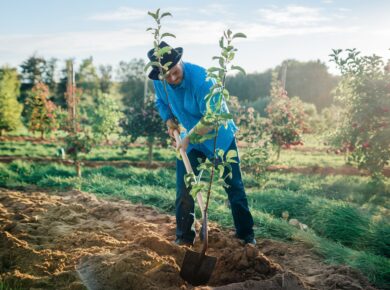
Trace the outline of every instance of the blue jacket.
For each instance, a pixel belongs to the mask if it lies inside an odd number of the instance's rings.
[[[206,70],[198,65],[183,62],[183,81],[178,85],[172,85],[166,83],[168,95],[168,101],[165,93],[163,83],[158,80],[153,81],[156,94],[156,106],[164,122],[173,117],[172,114],[177,118],[180,123],[188,132],[200,121],[206,110],[206,104],[205,97],[209,92],[216,80],[206,80]],[[217,146],[217,150],[221,149],[226,152],[234,138],[237,128],[232,119],[227,122],[227,128],[221,126],[218,131]],[[187,152],[194,148],[204,153],[209,158],[211,158],[214,146],[214,139],[209,139],[200,144],[189,144]],[[222,111],[229,112],[225,100],[223,100],[222,107]],[[171,112],[167,102],[169,101],[172,112]]]

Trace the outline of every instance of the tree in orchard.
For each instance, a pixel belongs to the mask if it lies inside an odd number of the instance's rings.
[[[59,125],[56,119],[56,106],[53,102],[49,100],[49,89],[47,85],[41,82],[37,82],[39,83],[35,84],[25,102],[26,104],[28,115],[28,127],[29,131],[34,132],[40,132],[42,140],[44,138],[44,134],[52,132],[56,130]]]
[[[333,144],[344,150],[349,151],[348,160],[352,163],[357,164],[358,168],[368,170],[371,174],[374,180],[379,180],[383,177],[382,172],[383,168],[389,164],[390,156],[390,60],[386,64],[381,57],[375,55],[369,56],[361,56],[359,51],[355,49],[348,49],[345,51],[338,49],[331,54],[331,60],[335,62],[341,72],[342,78],[336,90],[336,100],[339,101],[343,108],[342,118],[333,135]]]
[[[65,148],[66,154],[70,155],[75,165],[76,173],[78,177],[81,177],[81,169],[82,163],[80,159],[80,154],[86,154],[90,152],[92,148],[92,145],[96,143],[91,132],[81,125],[81,117],[79,105],[81,93],[81,90],[76,87],[73,66],[73,60],[67,60],[66,64],[67,70],[67,90],[65,96],[67,101],[68,115],[64,129],[67,133],[65,140]]]
[[[122,135],[130,139],[130,142],[135,142],[140,137],[145,137],[148,148],[148,165],[151,166],[153,159],[153,149],[155,145],[161,145],[165,148],[167,146],[168,136],[166,132],[166,127],[155,108],[155,104],[152,98],[148,98],[145,102],[138,107],[130,107],[123,112],[125,116],[122,120],[120,124],[123,130]],[[126,144],[124,148],[126,151]]]
[[[119,121],[123,116],[116,101],[108,94],[103,94],[101,99],[97,102],[99,103],[91,115],[90,122],[92,126],[94,137],[97,141],[105,140],[107,142],[109,141],[109,137],[111,134],[120,133]]]
[[[276,148],[278,160],[280,156],[281,148],[284,146],[288,148],[292,145],[302,145],[302,134],[307,130],[307,126],[305,123],[305,114],[302,101],[297,97],[292,98],[290,99],[281,84],[277,79],[275,74],[273,77],[271,93],[271,103],[267,106],[268,120],[266,126],[266,131],[271,135],[271,142]]]
[[[264,187],[269,179],[269,173],[267,170],[270,165],[274,162],[272,144],[270,139],[270,135],[266,132],[266,119],[260,117],[260,115],[253,107],[245,108],[238,105],[239,109],[237,111],[237,118],[235,118],[235,122],[238,126],[239,130],[236,135],[237,140],[245,142],[245,148],[241,156],[241,160],[243,169],[247,169],[254,176],[255,180],[260,187]],[[237,108],[236,104],[233,108]],[[229,98],[232,100],[233,97]]]
[[[20,83],[18,77],[16,69],[6,67],[0,68],[0,136],[2,136],[4,131],[8,132],[16,129],[22,125],[21,120],[21,113],[23,109],[22,104],[18,103],[17,98],[19,94]]]

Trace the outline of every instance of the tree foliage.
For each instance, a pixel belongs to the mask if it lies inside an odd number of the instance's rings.
[[[48,99],[49,95],[49,89],[47,85],[39,81],[32,89],[29,96],[26,100],[26,104],[28,112],[28,129],[33,132],[33,133],[37,131],[41,133],[41,138],[43,138],[45,133],[48,133],[54,131],[58,128],[58,124],[56,118],[56,106],[53,102]]]
[[[149,149],[148,158],[149,164],[152,164],[153,148],[154,145],[159,144],[166,147],[167,145],[168,136],[166,132],[166,127],[156,110],[154,101],[150,98],[148,98],[143,106],[138,108],[131,107],[126,109],[124,112],[125,117],[121,120],[120,125],[123,131],[122,135],[130,139],[131,142],[135,142],[139,137],[145,137]]]
[[[119,133],[119,122],[122,117],[122,114],[116,101],[112,99],[111,95],[104,94],[100,100],[91,117],[90,123],[91,121],[92,129],[93,133],[96,140],[100,140],[104,139],[108,142],[108,137],[112,134]]]
[[[17,73],[16,69],[4,67],[0,69],[0,137],[4,131],[12,131],[18,128],[21,124],[21,119],[20,121],[21,113],[23,108],[22,104],[18,103],[17,98],[19,94],[19,90],[20,84]]]
[[[306,130],[305,115],[302,101],[298,97],[290,98],[287,96],[287,92],[282,88],[281,84],[277,79],[276,75],[274,75],[271,93],[272,100],[267,107],[268,117],[268,121],[266,127],[267,132],[271,135],[271,143],[277,147],[277,157],[279,158],[282,146],[288,147],[292,145],[297,145],[302,144],[302,133]]]
[[[122,96],[122,101],[123,105],[127,108],[133,107],[138,108],[142,107],[144,102],[145,77],[144,70],[145,64],[144,60],[140,59],[132,59],[131,61],[127,62],[122,61],[119,63],[119,67],[117,71],[118,78],[120,82],[119,91]],[[148,81],[148,90],[151,86],[151,83]]]
[[[86,107],[98,104],[100,93],[100,82],[95,65],[94,65],[92,56],[83,60],[80,65],[79,69],[75,75],[75,78],[78,88],[80,88],[82,92],[80,99],[80,105]]]
[[[371,173],[374,178],[379,178],[384,167],[390,161],[390,61],[386,65],[382,58],[376,55],[368,56],[361,56],[359,51],[355,49],[349,49],[344,52],[340,50],[333,50],[332,59],[337,65],[342,75],[342,80],[337,88],[336,95],[338,101],[342,104],[344,112],[340,123],[334,133],[334,144],[346,149],[350,153],[348,156],[349,161],[357,164],[359,168],[366,169]]]

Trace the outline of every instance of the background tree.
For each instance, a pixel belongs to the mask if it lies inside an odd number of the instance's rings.
[[[120,125],[123,130],[122,135],[128,138],[130,138],[131,142],[135,142],[139,137],[145,137],[147,142],[148,150],[148,159],[149,167],[152,163],[153,159],[153,149],[154,145],[159,144],[165,147],[167,146],[168,137],[166,126],[156,110],[155,105],[154,98],[151,97],[147,99],[143,107],[136,108],[132,107],[125,110],[124,112],[125,116],[122,120]]]
[[[123,115],[119,109],[119,107],[117,103],[110,95],[104,94],[100,100],[98,105],[93,112],[91,119],[92,129],[94,137],[97,141],[101,141],[103,138],[107,142],[110,135],[115,133],[119,133],[119,122]]]
[[[26,105],[28,113],[28,127],[33,133],[37,131],[41,133],[41,138],[43,139],[45,134],[53,131],[58,128],[58,124],[56,120],[56,107],[54,103],[48,99],[49,97],[49,89],[47,85],[39,81],[32,89],[29,96],[26,100]]]
[[[67,135],[65,138],[65,149],[67,154],[70,155],[75,165],[76,173],[78,177],[81,177],[81,169],[82,163],[80,160],[80,154],[90,152],[95,141],[92,136],[91,132],[81,124],[81,117],[79,105],[81,93],[81,90],[76,87],[74,74],[73,61],[68,59],[66,63],[67,73],[67,90],[65,96],[66,96],[68,112],[68,117],[65,128]]]
[[[332,59],[338,66],[342,75],[341,81],[337,89],[336,94],[337,100],[342,104],[344,112],[341,121],[334,134],[334,143],[351,153],[348,155],[349,161],[358,165],[359,168],[366,169],[371,173],[373,178],[378,180],[382,177],[381,173],[385,165],[389,164],[390,156],[390,70],[381,57],[375,55],[371,56],[360,56],[360,52],[355,49],[349,49],[346,51],[347,55],[343,57],[343,50],[333,50]]]
[[[291,99],[287,96],[287,92],[283,88],[275,73],[274,73],[271,94],[272,99],[270,103],[267,107],[268,117],[268,121],[266,126],[266,130],[271,136],[271,141],[274,146],[276,146],[277,158],[279,158],[282,145],[283,146],[287,146],[303,144],[302,141],[302,133],[306,130],[305,115],[302,101],[297,96]]]
[[[260,187],[264,187],[269,179],[269,173],[267,170],[269,166],[273,163],[272,144],[268,133],[267,135],[265,118],[261,118],[259,113],[253,107],[246,108],[236,104],[237,105],[228,106],[235,111],[232,111],[235,123],[239,126],[239,130],[236,135],[237,140],[245,143],[245,151],[241,156],[242,168],[253,174],[254,178]],[[230,99],[230,105],[236,103],[233,96]]]
[[[119,67],[117,71],[118,79],[120,83],[119,87],[119,91],[122,96],[122,102],[125,108],[140,108],[144,105],[145,83],[145,74],[143,70],[145,66],[144,60],[140,59],[133,59],[129,62],[125,62],[123,61],[119,63]],[[147,89],[150,90],[152,89],[152,83],[147,79]]]
[[[56,72],[57,74],[57,64],[58,60],[56,58],[52,58],[48,60],[47,60],[45,64],[43,77],[42,81],[47,85],[51,94],[51,97],[53,97],[57,89]]]
[[[0,69],[0,136],[2,136],[4,131],[12,131],[18,128],[21,124],[21,114],[23,107],[17,100],[19,94],[20,82],[18,76],[17,70],[13,68],[4,67]]]
[[[20,94],[18,100],[19,102],[24,104],[29,95],[30,92],[34,85],[38,83],[43,81],[46,68],[46,60],[42,57],[38,56],[34,54],[26,60],[20,65],[21,71],[21,79]],[[26,118],[27,112],[25,107],[22,112],[22,116],[26,125],[27,122]]]
[[[329,73],[326,64],[319,60],[315,61],[301,62],[294,60],[287,60],[283,62],[287,64],[286,81],[286,85],[285,89],[290,96],[299,96],[302,101],[314,104],[319,111],[326,107],[330,106],[333,102],[332,90],[338,85],[339,78],[334,76]],[[283,72],[282,71],[279,66],[275,69],[279,71],[279,78]]]
[[[112,73],[113,69],[111,65],[100,65],[99,68],[99,73],[100,89],[103,94],[109,94],[112,86]]]
[[[318,60],[316,61],[301,62],[294,60],[285,60],[282,64],[273,69],[278,72],[278,76],[280,80],[283,73],[282,67],[287,63],[286,81],[286,85],[285,89],[290,96],[300,96],[302,101],[314,104],[319,112],[325,107],[329,106],[333,103],[332,91],[337,85],[339,78],[330,74],[326,65]],[[261,73],[254,73],[245,75],[239,74],[233,76],[227,77],[226,86],[232,95],[237,96],[241,103],[253,107],[261,113],[264,108],[265,98],[269,97],[269,93],[271,89],[272,75],[271,69]]]
[[[237,96],[241,103],[250,103],[255,101],[260,98],[264,98],[268,96],[271,88],[272,70],[268,70],[262,73],[256,73],[244,75],[245,74],[237,74],[226,78],[226,87],[233,96]]]
[[[82,93],[81,95],[80,104],[81,106],[86,107],[90,106],[97,105],[100,94],[100,82],[99,77],[97,73],[96,68],[93,63],[93,59],[94,58],[90,57],[81,61],[78,72],[75,75],[75,80],[77,84],[78,88],[80,88]]]

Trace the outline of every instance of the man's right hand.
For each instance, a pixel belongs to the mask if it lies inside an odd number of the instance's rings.
[[[168,133],[169,135],[172,139],[172,144],[176,149],[176,143],[174,135],[174,131],[176,130],[179,131],[179,126],[176,121],[172,119],[168,119],[166,122],[166,124],[168,128]]]

